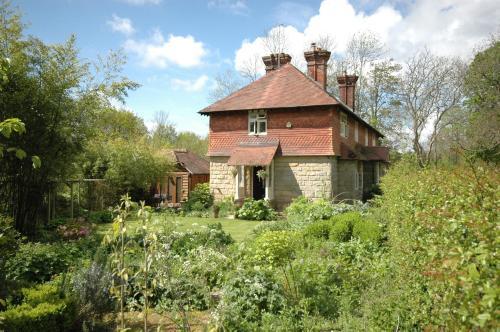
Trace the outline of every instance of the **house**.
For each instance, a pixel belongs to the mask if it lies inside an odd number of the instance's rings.
[[[209,182],[209,162],[205,159],[185,149],[177,149],[169,151],[175,164],[175,168],[158,181],[154,189],[154,197],[164,203],[170,203],[174,205],[178,205],[182,202],[188,199],[190,191],[198,184]]]
[[[327,92],[327,63],[331,53],[312,44],[310,50],[304,53],[308,76],[290,63],[291,57],[287,54],[275,54],[263,57],[266,68],[266,75],[228,96],[201,110],[200,114],[209,116],[209,131],[210,187],[217,200],[231,196],[237,201],[250,197],[256,199],[270,199],[278,209],[282,209],[294,198],[301,195],[314,199],[320,198],[341,199],[361,199],[364,192],[379,180],[384,164],[388,162],[388,148],[379,145],[383,134],[362,119],[355,113],[355,92],[357,77],[349,75],[338,76],[340,99]]]

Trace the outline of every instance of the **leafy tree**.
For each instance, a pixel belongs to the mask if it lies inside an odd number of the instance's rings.
[[[500,109],[500,40],[497,38],[491,41],[486,49],[477,53],[469,67],[465,79],[465,84],[466,94],[468,98],[467,107],[469,110],[468,122],[465,131],[466,140],[461,141],[461,145],[475,156],[488,161],[492,161],[498,163],[500,160],[500,134],[498,129],[500,128],[500,114],[498,110]]]
[[[175,126],[169,119],[168,113],[163,111],[159,111],[155,113],[154,128],[151,135],[152,137],[152,143],[154,147],[159,148],[164,148],[173,146],[177,138],[177,134]]]
[[[186,149],[200,156],[206,156],[208,149],[208,136],[202,137],[193,132],[187,131],[189,132],[180,132],[177,137],[175,144],[176,148]]]
[[[22,147],[26,154],[40,156],[44,163],[35,171],[30,160],[6,156],[0,160],[0,209],[14,216],[16,228],[24,233],[33,233],[38,219],[42,214],[44,196],[53,182],[67,179],[75,170],[74,164],[92,133],[92,120],[98,111],[110,105],[112,98],[121,99],[125,96],[128,90],[136,88],[136,84],[118,74],[124,60],[120,54],[111,53],[109,57],[94,63],[82,61],[79,57],[75,45],[75,37],[71,37],[63,44],[48,45],[34,37],[24,38],[22,34],[23,27],[18,13],[10,9],[9,4],[3,1],[0,5],[0,33],[2,37],[0,45],[0,57],[10,59],[10,66],[0,92],[0,119],[21,118],[29,130],[24,134],[10,139],[13,145]]]

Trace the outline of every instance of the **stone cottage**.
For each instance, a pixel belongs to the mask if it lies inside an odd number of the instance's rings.
[[[301,195],[314,199],[322,198],[337,199],[361,199],[363,194],[378,182],[384,166],[388,161],[388,148],[379,146],[379,141],[384,135],[355,114],[355,90],[357,77],[348,75],[338,77],[340,99],[327,92],[327,63],[331,53],[312,44],[310,50],[304,53],[307,64],[307,75],[292,65],[289,54],[275,54],[263,57],[266,68],[266,75],[228,96],[201,110],[200,114],[209,116],[209,134],[210,188],[218,200],[228,196],[240,200],[250,197],[256,199],[269,198],[278,209],[282,209],[294,198]]]

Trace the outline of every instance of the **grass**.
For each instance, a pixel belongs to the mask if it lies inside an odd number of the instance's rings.
[[[250,236],[254,227],[261,223],[261,221],[251,221],[234,219],[216,218],[186,217],[182,217],[165,214],[153,214],[152,222],[155,228],[170,227],[174,227],[177,231],[195,230],[213,223],[221,223],[223,230],[230,234],[236,242],[240,242],[249,236]],[[136,218],[127,219],[127,227],[129,231],[133,232],[141,225],[141,221]],[[97,233],[104,234],[112,228],[112,224],[101,224],[98,226]]]

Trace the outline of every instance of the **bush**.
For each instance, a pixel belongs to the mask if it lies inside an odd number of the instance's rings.
[[[57,232],[60,237],[65,240],[74,240],[87,237],[91,234],[96,224],[83,223],[83,222],[72,221],[63,225],[59,225],[57,228]]]
[[[12,218],[0,214],[0,282],[0,299],[5,299],[7,295],[7,289],[8,289],[6,277],[7,272],[6,265],[7,261],[14,255],[18,249],[20,242],[20,234],[14,229],[13,224]],[[0,300],[0,311],[3,306]]]
[[[353,224],[352,232],[352,236],[359,239],[364,242],[372,242],[376,244],[380,243],[382,239],[382,232],[381,228],[374,220],[368,219],[363,219]]]
[[[327,240],[330,236],[330,232],[333,225],[332,221],[328,220],[317,222],[307,225],[306,227],[303,231],[304,236],[306,237],[310,237],[314,238]]]
[[[88,218],[90,222],[99,224],[102,223],[111,223],[113,220],[113,214],[111,211],[107,210],[101,210],[103,211],[98,211],[90,212]]]
[[[219,217],[226,217],[230,215],[233,215],[236,211],[236,207],[235,205],[232,197],[226,197],[221,201],[216,203],[216,204],[219,209]]]
[[[237,218],[245,220],[257,220],[261,221],[268,220],[266,221],[273,220],[277,220],[277,215],[276,211],[272,208],[267,200],[260,200],[246,199],[243,204],[241,208],[237,211],[236,216]]]
[[[234,242],[231,236],[223,230],[221,223],[209,224],[206,229],[193,231],[181,232],[174,232],[161,240],[164,244],[169,246],[171,251],[176,254],[185,255],[191,250],[201,247],[208,247],[218,249],[220,249]]]
[[[286,220],[277,220],[273,221],[268,221],[260,223],[251,231],[256,235],[260,235],[266,232],[271,231],[276,231],[291,230],[292,228],[292,224],[291,224]]]
[[[289,221],[293,223],[311,223],[329,219],[333,216],[352,211],[356,211],[363,213],[367,211],[368,205],[355,200],[352,204],[342,203],[334,203],[331,201],[324,199],[320,199],[313,201],[303,196],[299,196],[293,200],[291,204],[285,209],[285,213]]]
[[[331,228],[329,238],[334,241],[339,242],[345,242],[350,240],[351,239],[352,231],[351,225],[348,219],[342,219],[337,221],[336,221]]]
[[[254,270],[237,270],[234,274],[230,275],[227,280],[222,289],[222,299],[216,309],[214,314],[218,328],[223,328],[224,330],[245,331],[253,331],[258,330],[263,314],[278,314],[286,305],[286,300],[282,287],[275,281],[271,272],[258,271]]]
[[[187,212],[195,210],[198,211],[205,210],[211,207],[214,202],[214,198],[210,191],[209,183],[198,183],[195,187],[190,193],[187,201],[183,205],[183,211]]]
[[[270,266],[282,266],[291,261],[294,257],[298,238],[296,233],[291,231],[273,231],[264,233],[257,238],[254,243],[254,248],[252,254],[253,255],[252,259],[258,263],[263,263]]]
[[[0,328],[9,331],[29,332],[34,331],[65,331],[70,330],[75,320],[75,307],[73,303],[61,297],[61,293],[55,283],[46,283],[31,289],[23,289],[24,300],[22,304],[17,306],[12,307],[5,311],[0,313]]]

